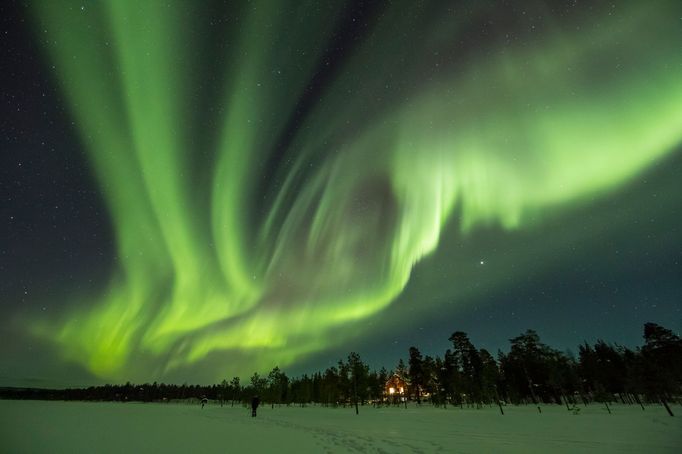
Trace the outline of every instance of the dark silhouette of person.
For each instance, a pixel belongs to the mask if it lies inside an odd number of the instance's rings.
[[[253,397],[251,401],[252,413],[252,417],[256,417],[256,415],[257,409],[260,403],[259,395],[258,397],[257,395]]]
[[[208,402],[208,399],[204,396],[203,398],[202,396],[201,403],[201,408],[203,409],[205,404],[209,403]]]

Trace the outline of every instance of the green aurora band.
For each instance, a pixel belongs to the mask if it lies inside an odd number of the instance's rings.
[[[214,366],[214,377],[292,364],[362,333],[363,321],[387,308],[405,288],[414,265],[437,248],[443,226],[456,211],[463,234],[489,224],[518,230],[552,213],[613,190],[677,148],[682,140],[682,32],[679,2],[637,2],[619,5],[617,13],[580,20],[579,27],[557,23],[526,37],[523,43],[493,39],[455,64],[440,61],[466,29],[465,19],[410,3],[388,7],[366,38],[354,49],[297,127],[272,174],[264,169],[323,55],[344,5],[319,7],[318,1],[249,3],[221,13],[240,18],[219,47],[223,54],[200,56],[199,16],[190,2],[120,0],[87,3],[40,1],[33,8],[37,34],[44,43],[110,213],[117,240],[117,263],[106,290],[100,295],[74,297],[61,319],[28,319],[30,332],[55,344],[63,356],[105,379],[134,379],[190,367],[214,354],[233,359]],[[199,124],[193,99],[208,77],[223,88],[214,98],[212,124]],[[221,62],[217,74],[201,74],[202,58]],[[469,17],[489,13],[494,6],[478,1]],[[420,33],[407,33],[416,23]]]

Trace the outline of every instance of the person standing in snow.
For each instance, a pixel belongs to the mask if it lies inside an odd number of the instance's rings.
[[[260,401],[259,397],[257,395],[253,397],[251,402],[252,410],[252,417],[256,417],[257,408],[258,408]]]

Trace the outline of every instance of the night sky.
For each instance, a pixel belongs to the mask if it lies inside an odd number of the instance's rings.
[[[0,127],[0,385],[63,386],[125,381],[210,382],[267,371],[277,364],[290,374],[312,372],[355,350],[374,367],[393,367],[413,344],[429,355],[442,354],[453,330],[467,331],[476,345],[495,351],[527,328],[536,328],[543,341],[563,350],[599,338],[633,347],[641,344],[643,323],[651,321],[682,331],[682,211],[682,1],[459,1],[439,2],[201,1],[46,1],[1,3],[0,77],[2,88]]]

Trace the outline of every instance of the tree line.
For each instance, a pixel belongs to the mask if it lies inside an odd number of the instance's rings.
[[[255,372],[245,384],[238,376],[209,386],[148,383],[140,384],[109,385],[67,389],[0,388],[0,398],[62,400],[131,401],[150,402],[208,398],[222,405],[246,404],[255,394],[271,406],[314,403],[330,406],[355,406],[356,413],[361,405],[407,404],[407,400],[439,406],[465,406],[499,405],[501,413],[505,404],[535,404],[541,412],[540,403],[564,405],[569,409],[595,402],[602,402],[607,406],[612,402],[642,406],[646,403],[662,403],[672,416],[668,403],[679,399],[682,394],[682,340],[670,330],[654,323],[645,323],[644,328],[644,344],[634,350],[600,340],[591,345],[586,342],[578,346],[578,355],[557,350],[543,343],[537,333],[531,329],[511,339],[508,353],[498,351],[496,357],[485,349],[476,349],[466,333],[457,330],[448,338],[452,345],[440,356],[423,355],[417,347],[409,347],[407,362],[401,359],[393,370],[372,370],[355,351],[325,370],[290,378],[277,366],[265,376]],[[396,376],[407,388],[390,394],[386,383]]]

